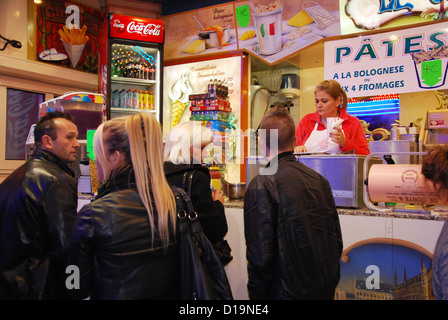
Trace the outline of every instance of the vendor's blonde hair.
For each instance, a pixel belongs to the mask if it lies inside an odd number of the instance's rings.
[[[94,145],[95,155],[103,171],[103,177],[110,179],[119,171],[132,166],[134,172],[137,189],[143,204],[148,214],[150,227],[152,232],[152,240],[154,240],[154,234],[158,232],[164,246],[169,244],[170,225],[175,231],[176,221],[176,205],[174,196],[164,174],[163,165],[163,152],[162,131],[159,123],[153,116],[146,113],[140,113],[132,116],[115,118],[107,121],[100,126],[95,134]],[[122,156],[122,161],[118,167],[113,168],[107,157],[118,150]],[[158,217],[155,219],[152,201],[154,201]]]
[[[314,92],[319,91],[323,91],[330,95],[333,99],[337,100],[339,98],[341,99],[341,103],[340,103],[339,107],[343,109],[346,109],[348,104],[348,100],[346,92],[343,90],[341,86],[337,81],[333,80],[325,80],[323,81],[317,85]]]

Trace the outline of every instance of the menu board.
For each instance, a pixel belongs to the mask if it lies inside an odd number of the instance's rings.
[[[237,31],[239,48],[246,50],[269,64],[273,64],[295,54],[300,50],[307,47],[323,38],[340,35],[339,10],[339,4],[337,0],[325,0],[317,2],[305,0],[294,0],[258,1],[251,0],[234,3],[237,14],[243,12],[246,18],[238,16],[238,22]]]
[[[165,61],[174,59],[195,57],[199,55],[214,54],[223,53],[237,49],[237,45],[235,29],[235,18],[233,4],[225,4],[218,6],[204,8],[200,10],[187,12],[164,17],[165,29],[165,34],[164,57]]]
[[[222,53],[237,50],[244,50],[269,64],[274,64],[296,54],[300,50],[326,37],[340,35],[339,10],[339,0],[322,0],[318,2],[306,0],[250,0],[248,1],[241,1],[205,8],[164,17],[166,32],[164,56],[165,61]]]
[[[448,70],[448,48],[446,31],[448,27],[448,21],[421,27],[369,35],[361,37],[325,42],[325,79],[332,79],[338,81],[349,97],[375,96],[393,93],[400,93],[433,90],[440,90],[448,88],[447,74]]]

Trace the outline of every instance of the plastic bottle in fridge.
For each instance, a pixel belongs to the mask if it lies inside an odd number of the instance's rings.
[[[139,94],[137,89],[136,88],[133,92],[132,103],[132,108],[134,109],[138,109],[139,107]]]
[[[145,90],[143,94],[143,108],[145,109],[149,109],[149,94],[147,90]]]
[[[131,89],[128,89],[126,92],[126,108],[130,109],[131,107],[132,109],[132,104],[133,94]]]
[[[120,96],[118,89],[115,89],[112,94],[112,108],[119,108],[119,102],[120,98],[119,94]]]
[[[152,91],[149,94],[149,108],[150,110],[154,110],[155,109],[154,102],[154,95]]]
[[[126,91],[127,90],[123,89],[119,91],[119,108],[126,108]]]
[[[144,109],[143,100],[143,91],[141,90],[139,90],[139,109]]]

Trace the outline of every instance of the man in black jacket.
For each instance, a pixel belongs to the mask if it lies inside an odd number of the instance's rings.
[[[260,139],[270,163],[249,183],[244,202],[244,216],[248,266],[248,289],[250,299],[332,299],[340,277],[340,256],[342,252],[342,240],[340,226],[337,212],[329,183],[324,177],[296,160],[293,151],[295,136],[294,122],[284,107],[275,107],[261,120],[260,129],[266,133],[265,143]]]
[[[74,173],[67,165],[75,161],[79,145],[77,140],[78,131],[71,114],[59,112],[49,112],[37,122],[34,133],[36,148],[30,159],[7,177],[0,186],[0,299],[65,299],[65,286],[68,249],[71,231],[77,212],[77,190]]]

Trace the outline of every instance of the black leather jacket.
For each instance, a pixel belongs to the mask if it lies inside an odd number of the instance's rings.
[[[210,174],[209,169],[199,164],[195,164],[191,165],[187,164],[179,164],[177,165],[170,162],[165,162],[164,167],[166,178],[169,184],[182,188],[182,183],[184,172],[196,171],[193,177],[190,197],[196,212],[203,228],[203,230],[208,239],[213,243],[223,239],[228,230],[228,227],[226,218],[224,205],[218,200],[214,201],[212,197],[210,186]]]
[[[167,249],[163,248],[158,234],[154,234],[154,243],[152,244],[152,236],[147,212],[140,199],[136,187],[133,171],[127,171],[100,188],[99,193],[95,200],[83,207],[78,215],[72,237],[69,263],[78,266],[81,275],[80,288],[69,290],[74,297],[83,298],[115,300],[138,299],[177,299],[179,294],[178,245],[175,234],[171,231],[171,243]],[[157,226],[157,220],[153,223]]]
[[[37,149],[32,156],[30,160],[10,174],[0,186],[0,299],[60,299],[65,298],[65,286],[69,241],[72,228],[76,216],[77,202],[77,189],[73,172],[55,156],[49,152]]]
[[[324,177],[296,160],[291,151],[278,155],[278,166],[275,174],[258,175],[249,183],[244,202],[244,215],[249,279],[248,284],[249,298],[254,299],[333,299],[335,289],[340,277],[340,256],[342,252],[342,240],[339,220],[330,186]]]

